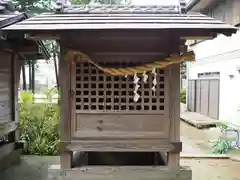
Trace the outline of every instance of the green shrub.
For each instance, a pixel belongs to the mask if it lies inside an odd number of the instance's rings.
[[[186,89],[181,89],[180,94],[180,102],[184,104],[186,104]]]
[[[224,140],[220,139],[218,140],[214,143],[212,147],[213,149],[213,153],[216,154],[224,154],[231,150],[232,148],[230,142],[228,140]]]
[[[221,139],[223,138],[219,139],[213,143],[212,147],[213,149],[213,153],[216,154],[224,154],[228,152],[232,149],[231,142],[231,141],[227,139]],[[219,124],[218,127],[221,131],[222,132],[224,132],[227,128],[227,126],[223,124]]]
[[[25,154],[38,155],[59,155],[58,143],[59,145],[59,123],[60,115],[59,117],[60,110],[58,104],[51,103],[52,97],[55,91],[51,89],[45,92],[45,103],[34,103],[33,93],[27,92],[21,92],[20,97],[20,127],[21,139],[25,141],[26,145],[24,151]]]

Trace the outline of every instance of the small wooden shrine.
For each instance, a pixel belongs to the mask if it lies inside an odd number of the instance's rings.
[[[2,30],[2,28],[13,24],[21,21],[27,19],[26,15],[21,13],[15,12],[13,8],[5,1],[1,1],[0,4],[0,47],[0,110],[0,171],[3,170],[12,164],[20,161],[20,148],[22,148],[22,143],[19,142],[19,119],[18,96],[18,91],[20,76],[21,67],[24,65],[25,61],[34,60],[41,58],[49,58],[49,55],[46,50],[41,41],[25,40],[23,34],[20,35],[16,34],[5,34]],[[41,47],[42,51],[39,51]]]
[[[61,45],[61,58],[59,64],[61,96],[61,169],[65,172],[63,176],[67,179],[119,179],[123,180],[132,179],[183,179],[191,179],[191,171],[179,166],[179,155],[181,151],[180,132],[180,63],[186,60],[194,60],[194,52],[189,52],[185,44],[187,39],[215,38],[219,32],[228,36],[237,31],[234,27],[201,14],[194,13],[186,14],[184,2],[177,6],[83,6],[67,5],[63,3],[58,3],[59,7],[52,13],[45,13],[5,28],[7,33],[20,33],[25,34],[34,39],[56,39]],[[73,152],[82,152],[83,156],[79,166],[73,165]]]

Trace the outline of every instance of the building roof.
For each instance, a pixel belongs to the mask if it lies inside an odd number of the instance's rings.
[[[186,8],[188,12],[189,11],[200,12],[206,8],[213,5],[213,4],[217,2],[217,0],[190,0],[189,3],[188,3]]]
[[[4,0],[0,0],[0,28],[2,28],[12,24],[23,20],[26,19],[26,15],[24,13],[20,13],[16,11],[11,7],[13,6],[10,6],[8,2]]]
[[[8,30],[37,31],[51,31],[78,30],[107,29],[179,29],[198,30],[208,29],[213,31],[216,30],[220,33],[227,34],[235,33],[236,29],[232,26],[198,13],[190,13],[186,14],[182,13],[179,7],[175,6],[119,6],[113,5],[109,6],[78,6],[74,6],[64,7],[53,13],[45,13],[35,17],[28,19],[7,27],[3,30]]]
[[[0,12],[0,28],[2,28],[12,24],[20,21],[25,19],[25,15],[23,14],[7,14],[9,15],[5,14],[1,14]]]
[[[1,0],[0,1],[0,34],[2,41],[3,39],[8,40],[6,37],[5,33],[3,33],[2,28],[6,27],[15,23],[17,23],[24,20],[28,18],[28,16],[24,13],[20,13],[16,11],[12,7],[7,1]],[[39,41],[35,42],[31,42],[33,43],[37,43],[41,50],[41,52],[32,52],[31,54],[25,55],[26,58],[32,60],[32,59],[47,58],[47,59],[50,58],[50,55],[47,50],[42,41]],[[26,41],[30,41],[28,40],[23,40]]]

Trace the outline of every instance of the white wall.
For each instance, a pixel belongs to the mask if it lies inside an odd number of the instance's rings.
[[[188,79],[198,79],[198,73],[211,72],[220,72],[220,98],[219,115],[219,119],[224,120],[233,120],[233,118],[237,113],[240,103],[240,74],[238,70],[237,71],[237,66],[240,66],[240,32],[239,32],[231,37],[227,37],[220,34],[216,39],[212,40],[205,41],[196,45],[193,49],[196,55],[196,62],[192,63],[188,63]],[[229,77],[233,74],[233,78]],[[240,123],[240,116],[239,121]]]
[[[41,84],[45,84],[50,88],[51,88],[56,85],[56,81],[54,68],[54,64],[52,62],[46,63],[46,61],[44,60],[39,60],[37,64],[37,67],[35,73],[35,80],[39,81]],[[28,66],[25,71],[26,73],[26,83],[29,84],[29,75]],[[24,82],[23,81],[22,76],[22,72],[21,74],[20,83]]]
[[[55,85],[56,87],[56,80],[54,66],[53,62],[51,61],[47,63],[46,62],[45,60],[39,60],[37,64],[37,67],[35,73],[35,92],[36,94],[40,94],[40,96],[43,94],[46,88],[53,88]],[[25,71],[26,73],[26,80],[27,86],[29,83],[29,70],[27,66]],[[20,83],[20,87],[21,87],[23,83],[22,73],[21,71]]]

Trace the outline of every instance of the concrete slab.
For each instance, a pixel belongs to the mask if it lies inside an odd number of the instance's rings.
[[[228,159],[232,158],[228,155],[224,154],[209,154],[205,153],[201,154],[197,153],[181,153],[180,156],[180,158],[186,158],[184,159],[188,158],[193,159],[191,158],[202,159]]]
[[[13,150],[13,151],[6,155],[0,158],[0,173],[7,169],[13,165],[21,163],[20,162],[20,154],[21,154],[20,150]]]
[[[182,120],[190,124],[199,129],[207,128],[212,127],[216,127],[216,125],[220,123],[220,121],[206,116],[200,114],[195,112],[184,112],[182,111],[180,115],[181,120]]]
[[[181,166],[177,168],[176,167],[160,166],[88,166],[71,169],[65,170],[61,170],[59,165],[53,165],[49,167],[48,176],[48,180],[80,180],[78,179],[85,180],[111,180],[115,179],[122,180],[138,180],[142,179],[163,180],[172,180],[176,179],[181,180],[192,180],[192,169],[188,166]]]
[[[60,164],[56,164],[56,165],[54,164],[52,165],[48,168],[48,180],[61,180],[62,178],[61,168]]]

